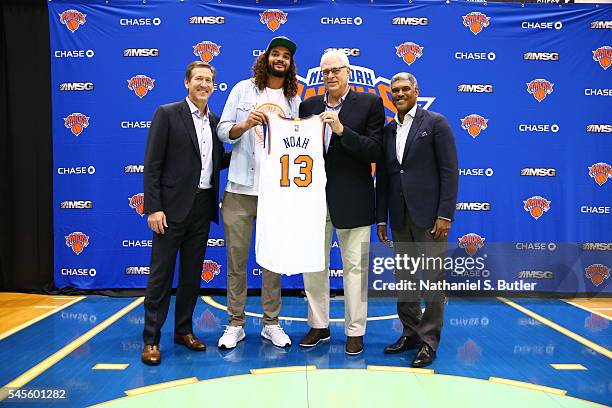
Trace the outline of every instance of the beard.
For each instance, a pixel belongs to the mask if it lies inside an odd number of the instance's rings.
[[[272,63],[268,63],[267,70],[268,74],[272,76],[283,78],[287,75],[288,71],[288,68],[284,68],[284,70],[280,70],[276,68],[275,67]]]

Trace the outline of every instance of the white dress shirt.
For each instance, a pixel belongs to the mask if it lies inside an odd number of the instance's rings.
[[[398,161],[401,165],[403,157],[408,135],[417,109],[416,103],[404,116],[403,124],[400,122],[397,113],[394,119],[397,123],[396,138],[396,153]]]
[[[198,188],[203,189],[208,189],[212,188],[211,179],[213,172],[213,160],[212,156],[213,152],[212,135],[209,118],[208,106],[206,112],[203,116],[200,116],[199,108],[187,97],[185,97],[190,109],[197,136],[199,149],[202,165]]]

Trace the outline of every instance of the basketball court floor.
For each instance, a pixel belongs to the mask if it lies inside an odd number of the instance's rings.
[[[295,344],[287,349],[279,349],[260,337],[261,319],[260,298],[251,296],[248,301],[247,338],[233,350],[222,351],[215,346],[226,322],[225,297],[201,297],[194,313],[194,332],[209,346],[205,352],[197,353],[172,343],[173,310],[164,328],[162,342],[162,365],[151,367],[141,363],[143,312],[143,298],[70,297],[0,294],[0,387],[0,405],[10,407],[38,406],[81,407],[100,404],[106,407],[173,407],[192,406],[215,407],[371,407],[411,406],[433,408],[454,407],[559,407],[568,408],[607,406],[612,404],[612,357],[611,300],[574,301],[491,298],[483,299],[450,299],[446,309],[442,341],[434,364],[426,369],[409,369],[415,351],[392,356],[383,354],[384,346],[394,341],[401,334],[401,325],[395,314],[395,303],[392,299],[370,300],[365,352],[353,357],[344,354],[343,307],[342,297],[332,300],[332,341],[312,349],[301,349],[297,344],[308,328],[304,318],[307,308],[305,300],[298,297],[283,297],[282,324]],[[43,390],[54,390],[56,399],[23,400],[29,396],[42,396]],[[53,396],[53,391],[47,391],[43,396]]]

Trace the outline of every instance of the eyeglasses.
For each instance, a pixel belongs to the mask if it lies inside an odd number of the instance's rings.
[[[342,69],[347,68],[346,66],[340,66],[342,67],[338,67],[330,69],[321,70],[321,72],[324,77],[328,77],[331,73],[332,74],[335,76],[336,76],[340,73]]]

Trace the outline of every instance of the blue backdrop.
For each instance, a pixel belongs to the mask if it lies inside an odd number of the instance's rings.
[[[442,1],[416,1],[405,4],[381,1],[235,2],[206,3],[197,1],[153,0],[94,4],[90,1],[49,1],[51,39],[54,172],[55,280],[57,287],[100,288],[134,288],[146,285],[152,235],[142,214],[142,165],[148,128],[156,106],[186,97],[183,79],[185,65],[198,58],[209,62],[217,68],[217,85],[209,106],[220,115],[232,85],[251,75],[251,65],[274,35],[287,35],[299,45],[296,56],[302,99],[323,91],[317,63],[326,48],[343,48],[353,65],[351,84],[356,90],[380,94],[389,120],[394,116],[388,81],[395,72],[410,71],[419,79],[421,106],[444,114],[449,120],[457,142],[460,166],[459,204],[449,241],[463,248],[474,241],[482,253],[490,243],[510,242],[521,258],[521,251],[551,251],[552,242],[588,242],[601,244],[584,246],[586,258],[572,268],[576,287],[566,288],[555,275],[540,279],[547,290],[610,291],[612,224],[612,104],[612,39],[610,34],[612,7],[608,5],[555,5]],[[226,261],[222,226],[212,225],[203,270],[203,287],[225,288]],[[342,268],[336,241],[332,250],[332,287],[340,289]],[[248,267],[249,287],[260,286],[260,272],[252,257]],[[302,277],[283,277],[285,288],[302,288]],[[531,265],[503,273],[507,279],[526,269],[541,269],[542,265]]]

